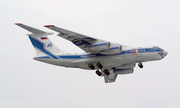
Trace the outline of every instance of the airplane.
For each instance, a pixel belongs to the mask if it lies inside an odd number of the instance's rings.
[[[32,59],[39,61],[59,66],[74,68],[77,68],[89,70],[95,70],[95,73],[99,76],[105,77],[104,78],[105,83],[110,83],[115,81],[118,75],[126,74],[130,74],[133,73],[136,62],[140,68],[144,68],[142,62],[146,62],[150,61],[159,60],[163,59],[168,53],[168,52],[156,46],[146,47],[137,47],[135,48],[103,40],[91,37],[77,33],[61,28],[57,27],[54,25],[45,25],[44,27],[55,31],[59,33],[57,36],[61,37],[71,42],[80,48],[85,52],[77,54],[70,54],[62,51],[55,46],[48,37],[48,35],[52,35],[54,33],[47,32],[28,26],[21,23],[14,23],[17,25],[31,32],[31,34],[26,34],[28,35],[31,42],[34,47],[36,52],[36,56]]]

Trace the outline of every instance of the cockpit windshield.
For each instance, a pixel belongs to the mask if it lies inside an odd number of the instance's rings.
[[[154,46],[152,47],[157,49],[164,50],[160,48],[161,47]]]

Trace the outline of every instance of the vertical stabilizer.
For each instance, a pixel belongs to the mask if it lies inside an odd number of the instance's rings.
[[[48,35],[54,34],[52,33],[45,32],[41,30],[39,30],[37,29],[23,24],[21,23],[14,23],[17,25],[31,32],[33,34],[28,34],[29,38],[37,53],[36,57],[38,57],[47,56],[51,58],[58,59],[58,56],[55,55],[59,54],[64,53],[58,49],[51,41],[48,37]]]

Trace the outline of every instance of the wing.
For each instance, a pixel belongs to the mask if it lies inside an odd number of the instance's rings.
[[[46,27],[57,32],[59,32],[59,34],[58,35],[63,38],[70,41],[83,50],[88,53],[89,52],[94,52],[90,50],[90,48],[95,47],[99,45],[103,46],[104,44],[104,46],[108,44],[108,42],[103,40],[98,39],[87,36],[77,33],[67,30],[57,27],[53,25],[47,25],[43,27]]]

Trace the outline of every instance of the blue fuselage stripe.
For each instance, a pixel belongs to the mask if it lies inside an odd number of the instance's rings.
[[[65,59],[81,59],[90,58],[97,57],[110,56],[123,55],[128,54],[126,55],[130,54],[137,53],[133,51],[135,51],[135,49],[133,50],[125,50],[120,53],[116,54],[110,54],[110,55],[98,53],[94,54],[90,54],[78,55],[59,55],[60,58]],[[157,52],[162,52],[164,51],[159,49],[153,48],[141,48],[143,49],[138,49],[138,53],[142,53]],[[42,58],[48,58],[46,57],[39,57]]]

